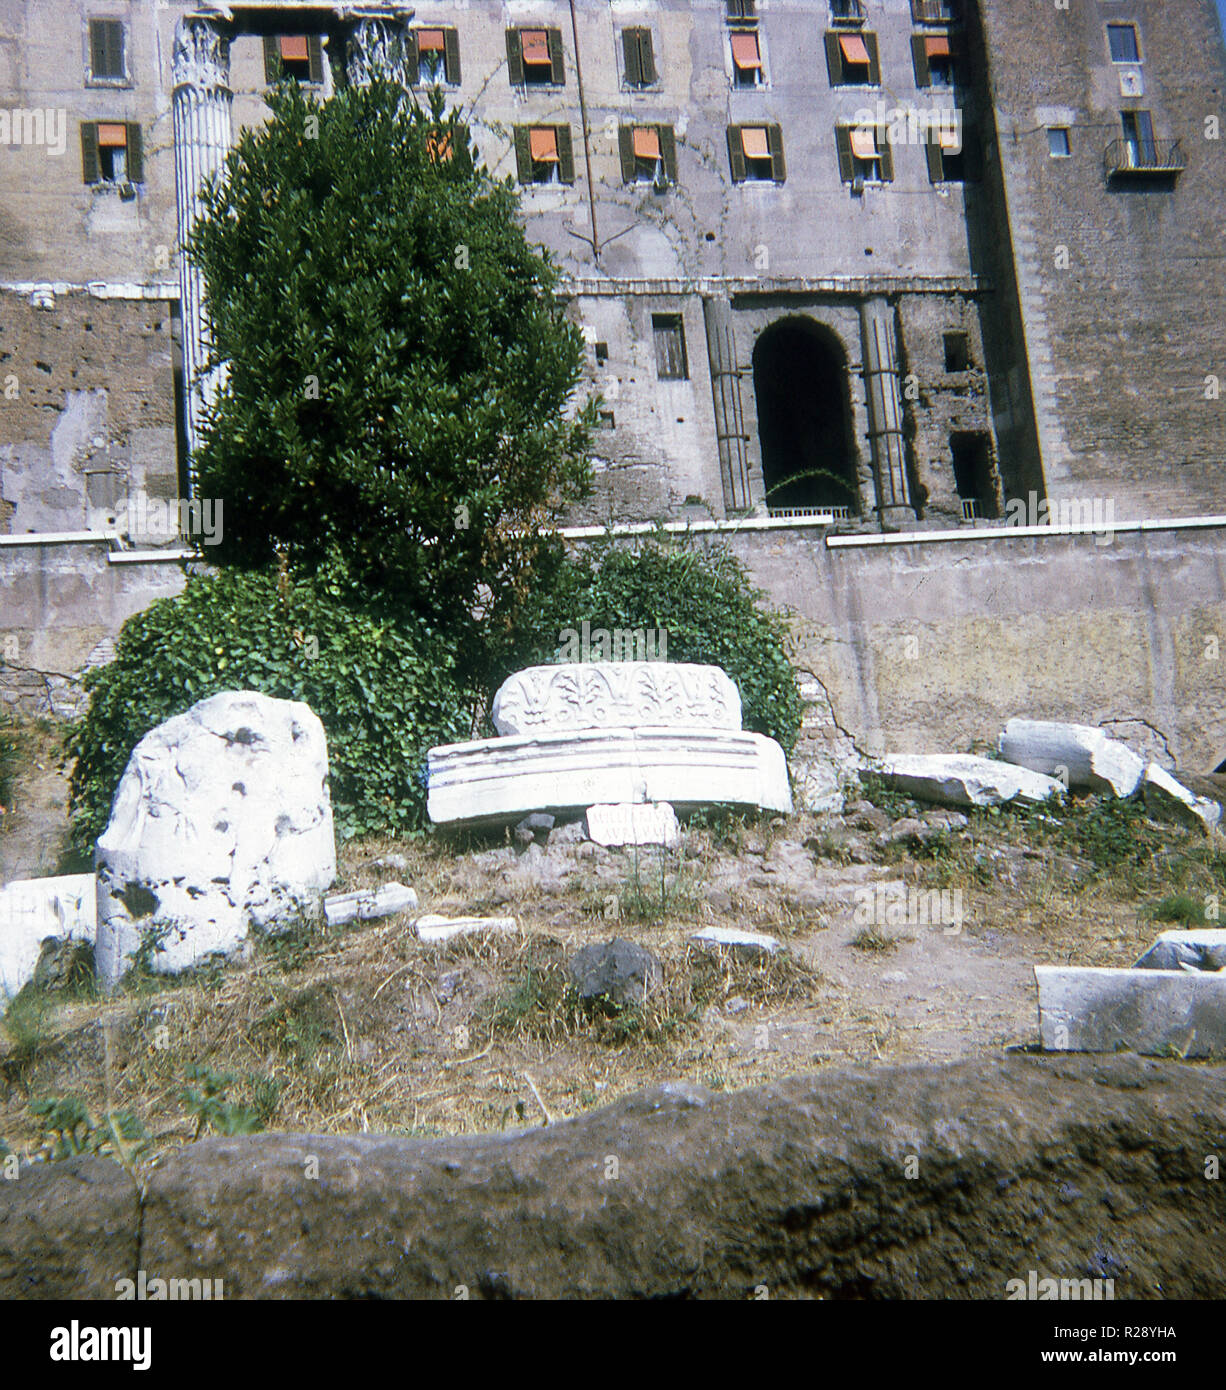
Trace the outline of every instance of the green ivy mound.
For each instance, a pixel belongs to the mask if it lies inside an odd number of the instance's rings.
[[[501,661],[503,676],[523,666],[569,659],[564,632],[578,632],[585,620],[592,630],[654,630],[666,634],[666,659],[670,662],[720,665],[736,684],[741,695],[743,728],[774,738],[789,753],[794,746],[803,713],[795,673],[786,653],[787,626],[781,614],[760,606],[761,596],[734,555],[717,549],[708,553],[651,539],[632,549],[609,546],[569,560],[554,574],[549,590],[527,606],[508,652]]]
[[[72,779],[70,805],[74,837],[82,848],[89,848],[107,824],[114,795],[133,748],[148,731],[207,697],[227,690],[249,690],[306,703],[320,718],[328,739],[331,793],[337,832],[343,838],[378,830],[405,832],[420,828],[425,820],[425,760],[428,747],[465,738],[471,730],[470,702],[454,676],[454,656],[441,636],[421,621],[361,592],[336,568],[325,568],[314,580],[289,583],[275,574],[232,570],[190,578],[183,594],[159,601],[123,624],[114,660],[85,678],[91,705],[71,741],[77,760]]]

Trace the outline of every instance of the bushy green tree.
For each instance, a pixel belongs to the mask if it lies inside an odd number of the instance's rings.
[[[767,608],[737,558],[722,548],[704,552],[688,545],[650,539],[632,546],[603,545],[554,565],[547,585],[535,593],[515,626],[491,655],[493,684],[524,665],[558,660],[562,631],[579,630],[584,619],[595,629],[659,629],[666,633],[667,661],[719,665],[735,682],[741,695],[743,728],[774,738],[789,752],[800,728],[801,703],[794,670],[786,652],[787,627],[783,616]]]
[[[595,401],[576,406],[584,344],[555,297],[557,270],[524,236],[511,181],[497,182],[480,163],[464,121],[434,93],[428,109],[396,84],[344,88],[322,104],[288,81],[270,93],[271,121],[244,133],[229,156],[226,178],[210,188],[190,252],[204,274],[216,356],[227,368],[197,459],[201,495],[224,500],[223,537],[210,559],[250,567],[268,566],[282,549],[295,573],[309,572],[331,552],[341,552],[356,579],[402,600],[453,635],[463,660],[476,651],[472,637],[523,599],[543,544],[542,522],[590,486],[588,453]]]
[[[466,738],[471,730],[470,700],[455,679],[453,645],[436,630],[402,615],[332,566],[312,579],[287,583],[275,574],[226,570],[190,579],[183,594],[158,601],[123,624],[113,661],[85,677],[91,697],[88,712],[71,737],[76,759],[69,792],[74,838],[88,848],[106,826],[115,792],[133,748],[149,730],[211,695],[230,690],[253,690],[276,697],[304,701],[320,718],[327,736],[334,817],[341,836],[376,830],[412,830],[425,823],[425,759],[430,746]]]

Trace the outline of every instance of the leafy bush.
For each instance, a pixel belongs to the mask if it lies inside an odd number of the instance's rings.
[[[86,1154],[113,1156],[123,1163],[142,1156],[149,1143],[149,1136],[140,1121],[129,1112],[109,1112],[97,1120],[78,1096],[69,1095],[64,1097],[52,1097],[30,1102],[29,1111],[42,1119],[43,1131],[41,1148],[51,1162]]]
[[[631,549],[606,546],[561,563],[509,636],[506,650],[492,654],[494,685],[520,666],[559,660],[562,631],[579,631],[586,620],[592,629],[657,629],[666,632],[667,661],[719,665],[733,679],[741,695],[743,728],[777,739],[786,752],[792,749],[800,726],[801,703],[794,670],[785,651],[786,624],[779,614],[759,606],[760,597],[737,559],[726,551],[704,552],[651,539]]]
[[[587,490],[595,401],[568,411],[583,374],[584,340],[554,293],[559,272],[525,235],[512,182],[496,180],[479,162],[459,111],[444,112],[439,93],[425,107],[395,83],[343,88],[321,103],[291,80],[268,94],[271,119],[244,131],[229,154],[226,177],[207,190],[190,251],[205,276],[214,350],[227,366],[197,459],[201,496],[223,499],[225,524],[214,559],[258,568],[284,547],[295,570],[310,573],[331,548],[342,547],[354,574],[372,587],[397,592],[455,636],[464,662],[479,603],[487,616],[515,608],[535,565],[544,519]]]
[[[263,1128],[263,1123],[254,1110],[227,1099],[227,1091],[235,1082],[235,1076],[214,1072],[205,1066],[193,1064],[187,1068],[187,1078],[200,1084],[183,1089],[181,1097],[187,1109],[196,1119],[195,1140],[210,1129],[219,1134],[229,1136],[255,1133]]]
[[[8,716],[0,715],[0,828],[3,828],[3,817],[11,810],[18,754],[17,746],[10,731],[10,721]]]
[[[86,677],[91,700],[87,715],[71,736],[71,750],[76,756],[70,798],[74,835],[82,846],[92,843],[106,826],[113,797],[133,747],[148,730],[206,697],[226,690],[250,690],[305,702],[320,718],[328,738],[333,810],[340,836],[380,829],[406,831],[422,825],[425,804],[424,761],[429,746],[467,737],[471,727],[466,698],[454,678],[454,657],[438,632],[358,590],[335,564],[311,580],[290,585],[273,573],[234,571],[190,577],[184,594],[157,602],[123,624],[113,662]]]

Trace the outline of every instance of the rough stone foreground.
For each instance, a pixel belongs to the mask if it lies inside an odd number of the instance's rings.
[[[727,1096],[677,1084],[658,1087],[580,1119],[517,1134],[421,1141],[390,1137],[273,1135],[202,1141],[167,1158],[149,1179],[142,1225],[130,1177],[107,1159],[74,1159],[0,1183],[0,1298],[111,1297],[118,1277],[222,1278],[226,1298],[452,1297],[461,1284],[475,1297],[745,1296],[764,1283],[772,1293],[820,1297],[1003,1298],[1007,1279],[1018,1277],[1114,1278],[1116,1298],[1226,1297],[1220,1234],[1226,1222],[1226,1181],[1205,1178],[1206,1155],[1226,1156],[1226,1068],[1141,1059],[1015,1056],[950,1065],[829,1071]],[[907,1155],[919,1155],[918,1178],[904,1177]],[[312,1154],[318,1159],[318,1181],[303,1177]],[[606,1178],[611,1155],[621,1175]]]

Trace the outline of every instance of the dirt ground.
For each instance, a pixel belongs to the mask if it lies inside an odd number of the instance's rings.
[[[1136,808],[1089,799],[1058,816],[982,811],[962,819],[882,793],[838,816],[718,820],[689,827],[678,851],[610,852],[590,843],[517,845],[509,837],[464,844],[438,837],[354,842],[342,849],[343,888],[397,881],[414,884],[424,913],[514,915],[517,932],[428,947],[412,931],[413,914],[331,931],[307,927],[252,943],[245,959],[203,967],[182,978],[137,978],[110,1001],[99,1001],[83,977],[56,992],[29,989],[8,1009],[0,1042],[0,1135],[17,1152],[46,1151],[52,1139],[31,1102],[77,1096],[89,1110],[86,1140],[107,1113],[130,1112],[147,1133],[146,1159],[207,1132],[233,1133],[256,1127],[296,1132],[432,1135],[495,1131],[577,1115],[661,1080],[686,1079],[717,1091],[739,1089],[831,1064],[948,1061],[1034,1047],[1038,1037],[1033,964],[1130,965],[1163,926],[1197,919],[1226,879],[1218,844],[1202,834],[1154,826]],[[592,1010],[577,1001],[564,968],[578,946],[618,934],[658,956],[664,976],[640,1008]],[[705,948],[688,938],[707,924],[770,932],[786,949],[772,957]],[[961,909],[933,925],[919,920],[916,903],[896,921],[893,884]]]

